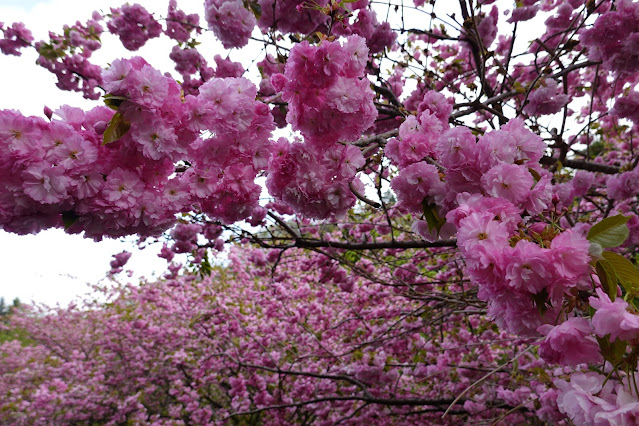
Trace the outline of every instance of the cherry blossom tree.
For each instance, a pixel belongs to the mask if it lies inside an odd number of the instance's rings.
[[[415,0],[412,5],[371,1],[206,0],[200,13],[187,14],[172,0],[162,16],[130,3],[92,16],[38,42],[22,23],[0,24],[0,51],[11,56],[35,48],[39,65],[56,74],[58,89],[78,92],[97,103],[90,111],[66,105],[33,118],[9,109],[0,112],[0,227],[21,234],[57,227],[97,240],[132,235],[166,241],[160,255],[168,261],[166,276],[158,282],[107,290],[112,302],[46,313],[27,309],[12,315],[12,325],[32,340],[3,344],[2,414],[9,422],[35,423],[52,418],[64,422],[249,423],[453,423],[461,421],[572,422],[579,424],[636,424],[639,420],[639,388],[636,382],[639,337],[638,202],[639,3],[628,0],[532,0],[508,2],[460,0],[454,6]],[[168,37],[177,43],[168,54],[175,63],[175,74],[155,68],[148,57],[115,58],[104,66],[90,62],[105,30],[117,36],[125,48],[134,52],[155,37]],[[210,31],[229,52],[208,57],[199,40]],[[248,70],[229,57],[262,49]],[[130,255],[121,252],[111,261],[113,275],[121,271]],[[217,267],[212,259],[231,246],[230,264]]]

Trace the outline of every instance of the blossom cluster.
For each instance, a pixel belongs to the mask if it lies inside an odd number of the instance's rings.
[[[3,22],[0,22],[0,29],[3,33],[3,37],[0,41],[0,50],[3,54],[19,56],[21,55],[20,49],[30,46],[31,42],[33,41],[33,37],[31,31],[25,27],[23,23],[16,22],[9,27],[5,27]]]
[[[270,147],[268,139],[273,125],[267,106],[255,102],[256,88],[246,79],[213,79],[202,85],[198,96],[188,96],[182,101],[178,84],[137,57],[130,60],[116,60],[103,76],[105,89],[109,92],[108,102],[117,107],[117,113],[103,106],[86,112],[66,106],[57,112],[60,118],[49,123],[35,117],[25,117],[14,111],[1,111],[0,150],[2,154],[2,175],[7,183],[2,192],[2,222],[4,227],[18,232],[34,232],[49,226],[66,226],[70,232],[83,230],[92,237],[125,235],[134,232],[144,235],[157,234],[173,223],[175,214],[196,204],[205,212],[228,222],[233,222],[248,217],[257,205],[260,189],[253,181],[258,171],[266,168]],[[175,163],[182,160],[190,161],[192,168],[174,177]],[[204,130],[215,135],[207,139],[199,138]]]
[[[363,8],[358,11],[357,18],[353,23],[344,22],[343,25],[335,24],[335,33],[346,36],[351,35],[358,35],[366,39],[366,44],[369,49],[370,53],[375,54],[383,52],[387,48],[392,48],[397,38],[397,34],[392,30],[388,22],[379,23],[375,11]]]
[[[184,178],[192,189],[196,202],[203,211],[228,223],[232,223],[250,216],[258,204],[261,189],[254,181],[259,172],[267,168],[271,151],[270,135],[274,128],[273,119],[267,106],[255,100],[257,89],[249,80],[242,78],[213,79],[199,87],[199,97],[187,97],[186,105],[190,107],[188,123],[192,130],[211,129],[212,137],[197,140],[190,148],[193,166],[184,174]]]
[[[275,74],[271,80],[275,90],[282,93],[282,97],[288,104],[287,120],[294,130],[299,130],[309,143],[318,145],[329,146],[338,141],[354,141],[372,125],[377,115],[373,100],[374,95],[367,78],[362,78],[368,57],[368,50],[364,39],[358,36],[350,36],[344,43],[324,41],[318,46],[312,46],[307,42],[298,43],[291,51],[284,74]]]
[[[364,166],[365,160],[361,153],[360,149],[350,145],[336,145],[327,150],[321,149],[309,144],[295,143],[290,143],[282,137],[274,146],[273,156],[268,168],[268,176],[266,185],[271,195],[281,200],[297,212],[308,217],[320,219],[335,216],[343,216],[354,204],[356,200],[350,186],[354,186],[363,193],[363,184],[355,175],[360,167]]]
[[[310,2],[306,0],[257,0],[261,13],[258,23],[260,30],[267,31],[270,29],[275,29],[284,33],[297,33],[308,34],[318,29],[326,26],[330,18],[321,10],[329,5],[330,0],[322,0]]]
[[[637,48],[639,41],[639,4],[630,0],[624,0],[617,3],[615,9],[601,14],[592,27],[583,31],[581,41],[588,50],[588,55],[591,60],[603,61],[602,65],[609,70],[622,74],[633,73],[639,70],[639,52]]]
[[[169,0],[165,23],[138,4],[122,6],[35,43],[24,25],[1,26],[0,51],[14,55],[30,44],[38,50],[38,63],[57,75],[59,89],[79,91],[94,100],[104,88],[107,107],[44,109],[49,121],[0,110],[0,228],[24,234],[55,226],[96,238],[134,234],[155,237],[172,226],[160,255],[169,262],[163,285],[146,287],[113,312],[95,312],[96,322],[111,320],[95,358],[119,361],[106,367],[79,353],[51,354],[47,347],[24,348],[25,359],[11,358],[0,382],[0,414],[28,423],[38,416],[68,422],[100,421],[201,423],[244,419],[269,406],[286,406],[258,419],[265,422],[371,423],[390,415],[397,425],[417,419],[409,407],[369,403],[365,398],[449,398],[468,389],[465,402],[456,403],[449,414],[495,420],[503,413],[524,424],[533,415],[547,423],[637,423],[636,345],[639,334],[639,275],[635,267],[639,234],[639,106],[638,5],[636,1],[522,0],[507,11],[493,1],[461,2],[463,26],[449,25],[438,8],[421,0],[413,2],[432,25],[424,25],[398,9],[388,8],[384,20],[375,1],[205,0],[203,17],[181,11],[176,0]],[[88,61],[101,44],[103,24],[131,51],[163,33],[177,43],[170,52],[180,83],[139,58],[110,61],[106,71]],[[254,73],[224,54],[209,57],[196,38],[202,21],[225,48],[242,48],[252,38],[265,42],[259,90],[244,77]],[[219,270],[208,261],[233,239],[287,250],[251,249],[232,267],[234,282],[206,281]],[[512,24],[540,16],[545,22],[531,43],[523,43],[516,26],[501,32],[502,15]],[[513,352],[498,342],[503,339],[522,350],[512,373],[528,368],[537,372],[515,385],[506,371]],[[112,274],[122,271],[129,254],[121,252],[112,259]],[[484,387],[470,386],[497,365],[501,368]],[[436,423],[428,412],[442,411],[436,402],[424,405],[424,423]],[[299,133],[274,141],[274,125]],[[12,376],[51,376],[42,386]],[[401,13],[402,29],[391,29],[392,14]],[[233,224],[241,220],[264,229],[249,231]],[[159,372],[150,385],[131,379]],[[306,401],[337,395],[342,399],[306,405]],[[271,198],[260,204],[263,180]],[[323,248],[314,253],[300,254],[300,247]],[[603,222],[610,235],[596,237]],[[147,336],[165,347],[148,347]],[[101,378],[122,377],[120,386]],[[299,369],[296,373],[281,379],[281,371]],[[81,386],[95,386],[90,396]]]
[[[41,418],[58,423],[104,422],[227,424],[229,418],[242,418],[246,411],[258,410],[265,424],[288,424],[312,414],[321,423],[333,424],[347,417],[353,424],[376,423],[382,418],[400,424],[457,424],[463,419],[488,419],[507,413],[505,405],[522,404],[527,410],[512,414],[513,422],[525,422],[539,417],[551,422],[561,419],[547,384],[523,385],[508,375],[492,375],[487,381],[490,390],[475,389],[445,418],[440,417],[451,399],[483,375],[483,367],[525,346],[525,341],[493,331],[484,317],[453,314],[440,326],[417,314],[406,316],[406,312],[422,310],[421,302],[406,299],[381,284],[348,276],[330,260],[318,253],[282,254],[277,250],[231,250],[228,266],[214,270],[211,276],[199,281],[185,274],[157,282],[122,286],[113,290],[102,290],[101,296],[111,303],[92,302],[87,310],[76,306],[50,311],[27,307],[10,318],[10,327],[20,328],[34,343],[23,346],[16,340],[0,343],[0,376],[0,422],[25,425]],[[531,378],[541,361],[531,356],[520,358],[518,377]],[[195,227],[185,223],[173,232],[178,241],[193,240]],[[377,403],[353,407],[352,401],[339,401],[350,395]],[[330,282],[350,282],[350,292],[343,292]],[[120,252],[113,261],[120,268],[128,256]],[[484,345],[492,339],[508,339],[508,345]],[[298,416],[292,404],[305,405],[305,412]],[[413,405],[422,399],[423,413],[415,413]],[[416,264],[428,258],[415,251]],[[361,266],[375,269],[370,261]],[[281,255],[280,267],[273,267]],[[393,406],[378,403],[396,401]]]
[[[145,44],[149,39],[158,37],[162,32],[162,27],[158,21],[144,8],[137,3],[132,5],[126,4],[118,8],[111,8],[110,20],[107,23],[107,27],[111,33],[117,35],[125,48],[132,51],[137,50]]]
[[[169,37],[181,43],[186,43],[189,39],[193,31],[199,34],[201,30],[199,26],[199,14],[191,14],[187,15],[184,11],[177,9],[177,0],[170,0],[167,13],[165,34]]]
[[[190,48],[181,48],[175,45],[168,57],[175,62],[175,69],[181,74],[182,78],[181,89],[185,94],[198,95],[198,88],[205,82],[213,78],[240,77],[244,74],[244,68],[240,63],[234,62],[227,58],[225,59],[219,55],[215,55],[214,60],[216,64],[216,69],[212,68],[198,50]],[[193,75],[199,73],[198,77]]]
[[[639,417],[639,404],[628,379],[623,383],[614,384],[606,379],[606,376],[593,372],[586,373],[576,373],[571,376],[569,381],[558,379],[554,382],[559,390],[557,402],[560,411],[568,416],[575,424],[612,425],[630,425],[635,423]]]
[[[246,45],[257,21],[253,13],[244,7],[244,3],[240,0],[205,0],[205,18],[209,28],[221,42],[225,48],[238,48]]]
[[[269,165],[267,183],[270,194],[283,201],[297,212],[313,218],[327,218],[333,215],[342,216],[353,206],[356,200],[352,190],[363,192],[363,185],[359,179],[354,179],[357,171],[366,163],[360,149],[350,145],[341,145],[336,142],[353,140],[371,126],[376,116],[372,90],[366,78],[362,78],[368,54],[364,39],[358,36],[350,36],[343,45],[337,42],[324,41],[318,46],[312,46],[307,42],[302,42],[292,49],[283,74],[275,73],[276,69],[271,66],[264,68],[264,74],[273,73],[270,81],[274,90],[282,93],[282,98],[288,102],[287,122],[304,136],[303,143],[289,143],[282,138],[275,146],[272,160]],[[270,91],[271,87],[264,84],[264,90]]]
[[[82,92],[85,98],[94,100],[100,97],[98,89],[102,83],[102,68],[88,61],[94,52],[101,47],[100,37],[103,31],[101,23],[102,17],[99,13],[94,12],[92,18],[84,25],[79,22],[72,26],[65,26],[61,35],[49,32],[49,42],[41,41],[35,42],[35,48],[39,54],[37,64],[55,74],[58,80],[56,84],[59,89]]]
[[[546,321],[554,321],[565,295],[576,289],[587,288],[589,272],[589,242],[578,233],[569,231],[559,234],[546,247],[536,244],[534,236],[543,232],[545,228],[529,230],[528,237],[521,238],[522,216],[538,214],[551,206],[551,190],[549,176],[539,168],[539,159],[543,156],[545,145],[540,138],[526,129],[521,120],[514,119],[500,129],[483,135],[477,140],[469,130],[463,128],[445,129],[450,106],[441,95],[425,94],[419,119],[409,117],[400,128],[400,139],[389,142],[386,154],[402,168],[392,182],[400,206],[412,213],[421,214],[428,205],[435,206],[436,214],[448,221],[440,231],[448,235],[457,233],[457,243],[467,262],[467,272],[472,282],[479,286],[479,297],[488,302],[490,314],[500,326],[514,333],[534,334],[544,320],[538,313],[540,307],[544,307]],[[426,238],[435,238],[431,224],[417,223],[416,229]],[[430,157],[440,164],[441,170],[427,161]],[[519,237],[519,242],[511,244],[514,235]]]
[[[524,108],[524,112],[530,115],[535,116],[554,114],[561,110],[569,101],[569,96],[559,92],[557,84],[554,80],[548,79],[538,88],[532,91]]]

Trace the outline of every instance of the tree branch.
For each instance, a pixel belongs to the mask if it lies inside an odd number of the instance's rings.
[[[596,163],[579,160],[574,160],[566,159],[561,163],[565,167],[582,170],[585,170],[593,172],[599,172],[607,174],[615,174],[620,173],[620,168],[616,166]],[[546,165],[552,166],[557,163],[558,159],[551,157],[546,156],[541,158],[540,163]]]

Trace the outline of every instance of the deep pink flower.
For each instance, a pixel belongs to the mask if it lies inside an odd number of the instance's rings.
[[[102,193],[106,200],[122,208],[129,208],[135,206],[136,199],[142,195],[145,186],[136,173],[128,170],[117,168],[110,173],[104,185]]]
[[[435,150],[443,166],[447,168],[467,164],[476,161],[477,149],[476,138],[468,128],[460,126],[446,130],[443,135],[436,140]]]
[[[559,276],[573,279],[582,278],[588,273],[590,260],[589,251],[589,243],[587,239],[578,233],[571,231],[565,231],[554,238],[551,243],[551,247],[554,266]]]
[[[153,17],[148,11],[138,4],[130,5],[126,4],[119,8],[115,9],[111,8],[111,18],[107,25],[110,32],[119,36],[124,47],[133,51],[137,50],[145,44],[148,39],[158,37],[162,31],[162,26]]]
[[[545,81],[544,85],[535,90],[532,91],[528,99],[528,103],[524,108],[524,112],[530,115],[544,115],[553,114],[561,110],[570,100],[569,96],[560,91],[555,80],[550,79]]]
[[[437,168],[425,162],[418,162],[403,169],[398,176],[391,181],[391,186],[397,195],[398,203],[410,211],[416,213],[423,212],[422,202],[426,197],[438,195],[444,190],[444,186],[440,179]]]
[[[599,363],[603,361],[597,341],[592,337],[593,329],[587,319],[580,317],[573,317],[554,327],[547,324],[538,328],[539,332],[547,335],[541,344],[538,352],[540,357],[549,363],[574,366],[584,363]]]
[[[248,10],[244,6],[240,0],[206,0],[204,4],[205,10],[205,18],[210,28],[226,49],[245,46],[248,42],[251,33],[257,22],[255,16]]]
[[[500,250],[507,245],[508,239],[508,232],[504,225],[494,219],[494,215],[488,213],[476,212],[471,214],[459,222],[458,237],[457,235],[458,245],[463,248],[465,254],[471,254],[479,246],[483,247],[488,250]]]
[[[507,121],[509,122],[500,128],[501,131],[507,131],[511,138],[516,148],[515,161],[525,160],[527,164],[535,165],[544,154],[546,147],[546,145],[540,136],[530,131],[526,126],[524,122],[521,118],[517,117]]]
[[[624,200],[633,197],[639,193],[639,168],[636,168],[630,171],[610,176],[606,182],[606,188],[609,197],[614,200]]]
[[[0,31],[3,31],[4,36],[0,41],[0,50],[3,54],[19,56],[21,55],[20,49],[29,46],[34,39],[30,30],[26,28],[24,24],[19,22],[14,23],[9,27],[4,27],[2,22],[0,22]]]
[[[596,291],[598,297],[589,297],[590,304],[596,311],[592,319],[593,327],[597,336],[602,337],[609,335],[612,341],[617,339],[626,340],[634,339],[639,336],[639,316],[628,311],[629,304],[619,297],[612,302],[608,295],[602,290],[598,288]]]
[[[123,252],[113,255],[113,259],[110,263],[111,269],[111,273],[113,274],[121,272],[122,268],[128,261],[132,255],[132,252],[123,251]]]

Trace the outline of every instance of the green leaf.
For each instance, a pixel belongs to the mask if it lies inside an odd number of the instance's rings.
[[[639,270],[626,258],[616,253],[608,251],[604,251],[602,254],[605,260],[609,262],[617,275],[621,284],[627,292],[635,292],[639,291]]]
[[[613,302],[616,298],[618,285],[618,278],[613,267],[608,261],[604,260],[598,260],[595,266],[596,271],[601,283],[604,290],[608,295]]]
[[[122,96],[115,96],[110,94],[106,94],[105,96],[104,94],[104,101],[105,105],[112,109],[117,111],[122,103],[123,101],[127,100],[127,98]]]
[[[251,10],[255,16],[258,20],[260,19],[262,14],[261,10],[261,6],[258,2],[254,1],[256,2],[250,2],[249,5]]]
[[[422,202],[422,206],[425,218],[428,224],[429,232],[436,230],[438,234],[442,227],[446,222],[445,218],[441,218],[438,213],[437,206],[428,202],[426,198]]]
[[[192,49],[201,44],[201,42],[199,42],[195,39],[193,38],[187,42],[187,46]]]
[[[602,220],[593,226],[588,233],[587,238],[589,241],[597,243],[606,248],[616,247],[622,244],[627,239],[629,232],[626,222],[627,222],[629,218],[620,214],[615,216],[609,217]]]
[[[548,300],[548,294],[545,288],[541,292],[532,295],[533,302],[538,311],[540,316],[543,316],[546,312],[549,306],[551,306]]]
[[[349,250],[344,254],[344,258],[349,262],[352,263],[356,263],[360,260],[361,256],[358,252],[350,250]]]
[[[626,351],[627,342],[622,340],[618,339],[613,342],[610,342],[609,335],[604,336],[606,337],[601,338],[597,337],[597,340],[601,349],[601,352],[605,360],[610,362],[611,364],[615,365],[620,362]]]
[[[212,267],[208,259],[209,258],[205,256],[200,264],[200,273],[202,277],[206,276],[210,276],[212,271]]]
[[[541,175],[535,170],[531,168],[528,168],[529,171],[533,177],[535,181],[535,182],[539,182],[541,179]]]
[[[120,113],[116,113],[112,118],[110,123],[108,127],[105,131],[103,135],[103,145],[105,145],[116,141],[125,135],[129,130],[131,126],[131,123],[125,120]]]
[[[80,216],[76,215],[74,211],[65,211],[63,212],[62,213],[62,220],[65,231],[66,230],[72,226],[77,220]]]

